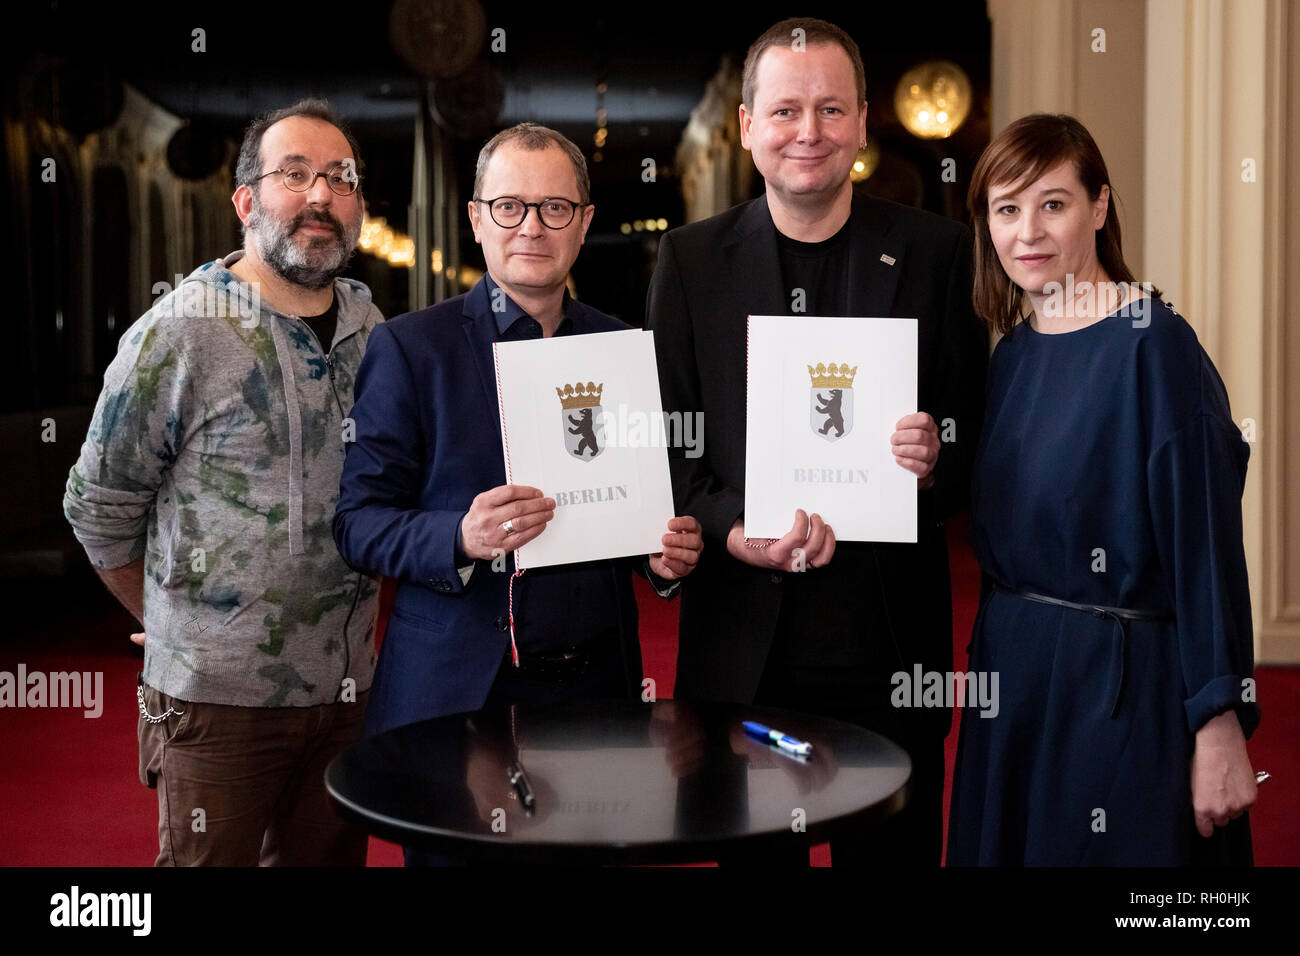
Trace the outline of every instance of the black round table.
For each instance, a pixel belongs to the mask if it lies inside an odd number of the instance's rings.
[[[905,751],[880,735],[846,723],[805,714],[748,706],[668,700],[655,702],[587,701],[544,707],[521,706],[439,718],[401,727],[359,742],[339,755],[326,769],[325,787],[347,814],[376,836],[471,861],[506,863],[652,863],[708,861],[733,850],[751,855],[760,840],[772,846],[812,845],[883,820],[902,809],[912,765]],[[744,720],[755,720],[814,745],[810,757],[798,758],[744,732]]]

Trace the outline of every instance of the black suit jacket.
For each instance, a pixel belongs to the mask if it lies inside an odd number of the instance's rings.
[[[700,519],[707,543],[697,570],[683,583],[677,695],[750,702],[758,686],[775,633],[784,576],[746,565],[727,554],[724,539],[744,508],[746,384],[746,320],[750,314],[790,314],[791,294],[782,284],[776,231],[764,196],[704,221],[672,230],[663,237],[648,297],[648,324],[654,331],[665,410],[703,413],[703,455],[688,459],[680,447],[669,451],[677,511]],[[971,237],[964,225],[915,209],[854,194],[851,215],[849,311],[851,315],[918,318],[918,410],[929,412],[944,432],[945,419],[955,422],[955,440],[942,445],[933,488],[919,493],[917,545],[838,543],[834,560],[860,564],[864,585],[881,587],[886,605],[882,620],[862,623],[876,635],[891,630],[907,666],[946,671],[952,668],[951,600],[943,519],[967,506],[972,463],[982,423],[988,336],[972,310]]]

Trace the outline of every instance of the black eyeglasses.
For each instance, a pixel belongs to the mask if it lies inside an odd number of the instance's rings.
[[[331,164],[324,172],[316,172],[306,162],[294,161],[281,168],[267,172],[255,178],[254,182],[278,173],[285,188],[295,192],[306,192],[313,187],[317,178],[325,178],[327,185],[331,191],[340,196],[349,196],[356,192],[359,185],[359,177],[351,161]]]
[[[566,228],[574,219],[577,209],[591,203],[576,202],[561,198],[546,198],[539,202],[528,203],[517,197],[504,196],[491,200],[475,198],[474,201],[487,204],[491,218],[501,228],[513,228],[522,224],[529,208],[535,208],[540,222],[549,229],[558,230]]]

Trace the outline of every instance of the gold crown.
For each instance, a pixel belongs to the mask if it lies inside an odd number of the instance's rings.
[[[603,383],[599,384],[588,382],[584,388],[583,383],[577,383],[576,387],[567,383],[562,390],[556,386],[556,391],[564,410],[599,406],[601,402],[601,394],[603,390]]]
[[[811,365],[807,366],[813,388],[851,388],[857,371],[857,366],[850,368],[846,363],[837,366],[834,362],[828,365],[819,363],[815,368]]]

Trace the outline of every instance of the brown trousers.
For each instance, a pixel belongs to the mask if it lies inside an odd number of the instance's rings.
[[[365,865],[368,842],[366,832],[344,820],[325,790],[322,776],[330,760],[360,737],[368,692],[359,693],[357,702],[301,707],[259,708],[188,702],[144,686],[144,703],[151,716],[177,711],[159,724],[138,720],[140,778],[145,785],[157,789],[159,804],[159,852],[155,866],[274,866]]]

